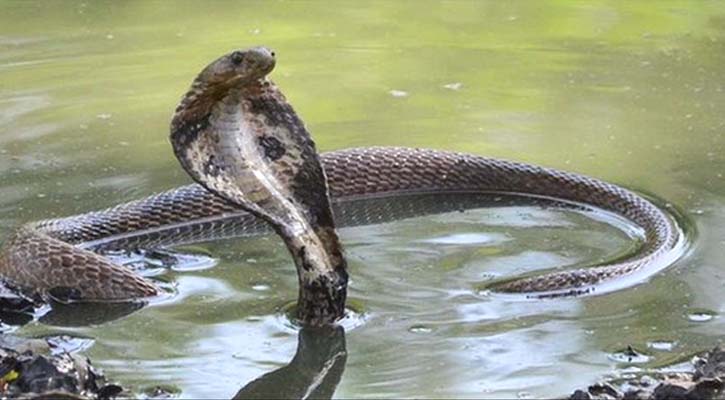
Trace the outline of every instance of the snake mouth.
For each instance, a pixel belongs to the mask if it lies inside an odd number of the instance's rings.
[[[271,72],[274,67],[276,63],[275,52],[268,48],[264,47],[255,47],[248,50],[245,56],[245,61],[248,62],[251,67],[254,67],[265,74]]]

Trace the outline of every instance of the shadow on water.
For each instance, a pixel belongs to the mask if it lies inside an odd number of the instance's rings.
[[[37,319],[43,324],[62,327],[77,327],[98,325],[122,318],[144,307],[146,303],[141,301],[110,303],[83,302],[79,303],[63,303],[52,301],[45,306],[38,307],[35,303],[19,300],[9,304],[9,300],[3,299],[3,303],[0,309],[0,320],[3,324],[11,326],[19,326],[27,324]]]
[[[49,311],[41,316],[38,320],[43,324],[66,327],[76,327],[94,325],[98,325],[122,318],[144,307],[147,303],[139,301],[134,302],[102,303],[85,302],[81,303],[70,303],[66,304],[57,302],[53,302]]]
[[[247,384],[235,394],[234,399],[268,399],[291,398],[313,398],[328,399],[332,397],[340,381],[345,368],[347,355],[344,329],[340,326],[323,328],[304,328],[299,331],[297,349],[293,358],[286,366],[265,374]]]

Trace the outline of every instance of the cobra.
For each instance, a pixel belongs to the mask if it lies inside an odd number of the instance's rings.
[[[553,293],[581,293],[591,287],[670,259],[682,235],[671,217],[643,197],[613,184],[577,174],[532,165],[458,153],[423,149],[375,147],[340,150],[319,155],[304,124],[268,76],[276,64],[273,52],[261,47],[231,52],[212,62],[198,75],[176,109],[171,124],[171,142],[178,160],[197,183],[104,210],[70,217],[28,223],[17,230],[5,243],[0,254],[0,275],[7,285],[31,297],[43,300],[60,290],[72,301],[125,301],[159,295],[157,284],[87,248],[84,244],[116,235],[129,235],[166,226],[210,223],[223,226],[230,219],[248,213],[268,223],[284,241],[294,261],[299,279],[297,318],[304,325],[321,325],[333,323],[344,315],[348,275],[343,250],[335,228],[331,202],[340,203],[364,197],[424,193],[508,193],[551,198],[589,205],[621,215],[643,230],[645,240],[639,251],[626,259],[610,264],[509,280],[492,286],[496,291],[540,294]]]

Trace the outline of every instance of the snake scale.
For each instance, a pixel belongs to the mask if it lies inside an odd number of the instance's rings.
[[[199,74],[177,108],[171,123],[171,141],[177,158],[197,183],[100,211],[69,217],[29,223],[16,230],[0,250],[0,276],[8,285],[31,297],[45,299],[57,292],[72,301],[122,301],[158,295],[159,290],[153,282],[81,246],[87,242],[181,223],[214,220],[223,225],[226,216],[238,215],[244,210],[269,223],[285,241],[297,268],[300,286],[297,310],[299,322],[310,325],[323,325],[339,319],[344,313],[347,280],[346,263],[333,220],[330,203],[371,196],[390,196],[414,193],[513,193],[581,203],[615,213],[630,221],[644,231],[644,242],[638,253],[616,263],[509,280],[493,286],[499,292],[535,292],[572,291],[632,273],[664,259],[675,248],[681,234],[670,217],[647,200],[624,188],[589,177],[527,164],[445,151],[392,147],[376,147],[339,150],[318,155],[307,129],[276,86],[266,77],[275,65],[275,55],[265,47],[234,51],[214,61]]]

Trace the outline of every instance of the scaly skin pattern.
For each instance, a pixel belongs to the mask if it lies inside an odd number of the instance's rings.
[[[76,216],[28,223],[6,242],[0,252],[0,277],[28,295],[43,298],[59,287],[76,300],[124,300],[153,296],[159,292],[153,283],[95,253],[80,247],[89,242],[177,224],[205,224],[219,228],[246,211],[270,224],[285,241],[297,267],[300,284],[298,318],[307,325],[323,325],[337,320],[344,312],[347,277],[342,249],[334,227],[330,204],[358,198],[419,193],[507,193],[545,197],[584,204],[618,214],[642,229],[645,236],[641,251],[618,263],[510,280],[493,286],[496,291],[522,293],[564,292],[577,295],[581,289],[630,274],[671,257],[681,235],[671,218],[645,199],[621,187],[589,177],[537,166],[458,153],[424,149],[381,147],[349,149],[317,155],[307,130],[277,88],[266,77],[274,65],[273,56],[265,49],[252,49],[228,54],[211,64],[199,75],[177,109],[171,125],[171,142],[182,165],[199,184],[189,185],[109,209]],[[259,225],[252,217],[241,225]]]

